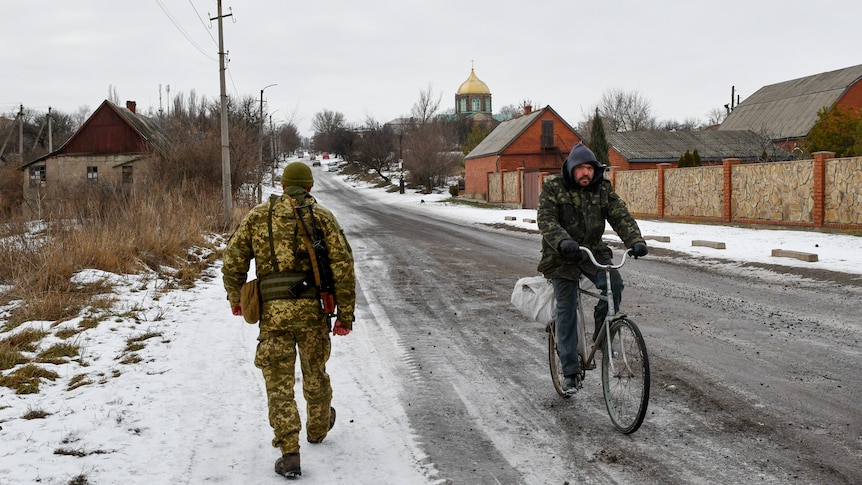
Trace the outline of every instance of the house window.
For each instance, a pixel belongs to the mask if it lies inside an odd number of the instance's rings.
[[[554,146],[554,122],[551,118],[546,120],[542,120],[541,129],[542,127],[541,140],[541,144],[542,148],[550,148]]]
[[[96,183],[98,180],[98,167],[96,166],[88,166],[87,169],[87,181],[91,183]]]
[[[481,111],[481,99],[479,98],[473,98],[472,101],[472,111],[477,112]]]
[[[133,181],[133,167],[129,165],[125,165],[127,166],[122,166],[122,184],[131,184]]]
[[[31,166],[29,169],[29,185],[31,188],[40,187],[44,187],[46,184],[46,167],[43,165],[39,166]]]
[[[459,99],[459,112],[466,112],[467,110],[466,98],[463,98]]]

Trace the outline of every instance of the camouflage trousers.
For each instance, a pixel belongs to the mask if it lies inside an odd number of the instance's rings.
[[[318,441],[323,439],[329,430],[330,408],[332,393],[330,382],[325,366],[330,356],[331,346],[328,330],[324,324],[298,329],[291,329],[277,335],[269,335],[258,343],[254,364],[262,370],[267,393],[270,424],[274,432],[273,446],[280,449],[282,453],[294,453],[299,451],[299,433],[301,429],[301,422],[294,396],[295,378],[295,364],[297,353],[299,354],[303,394],[307,404],[306,434],[309,441]]]

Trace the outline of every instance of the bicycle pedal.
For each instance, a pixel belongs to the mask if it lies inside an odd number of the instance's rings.
[[[596,364],[593,362],[592,364],[583,366],[584,369],[587,370],[592,370],[596,369]]]

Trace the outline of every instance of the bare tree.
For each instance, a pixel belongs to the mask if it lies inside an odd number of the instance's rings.
[[[343,133],[346,129],[345,124],[345,119],[343,113],[327,110],[326,109],[314,115],[312,122],[312,128],[314,132],[312,143],[313,149],[321,151],[333,151],[337,153],[345,153],[348,151],[342,145],[340,138],[343,138]]]
[[[651,103],[640,95],[638,91],[625,91],[620,88],[613,88],[608,90],[603,94],[599,105],[599,109],[607,129],[614,132],[636,131],[653,129],[657,123],[652,113]]]
[[[712,108],[707,114],[707,126],[720,125],[725,120],[728,114],[727,111],[720,108]]]
[[[689,131],[698,129],[701,125],[700,119],[690,117],[681,122],[673,119],[665,120],[656,123],[654,129],[661,131]]]
[[[445,186],[449,177],[457,174],[463,161],[463,155],[452,142],[453,135],[446,132],[447,124],[440,122],[432,121],[424,124],[415,126],[405,137],[405,152],[404,167],[408,172],[411,183],[422,187],[425,193],[429,193],[436,187]]]
[[[354,159],[363,169],[375,171],[386,183],[390,182],[390,178],[385,173],[389,168],[390,163],[395,160],[394,148],[395,136],[392,127],[382,124],[369,116],[366,120],[364,128],[360,130],[356,142]]]
[[[108,100],[115,105],[119,105],[120,103],[120,99],[115,86],[109,84],[108,91]]]
[[[277,127],[277,135],[278,145],[281,152],[292,152],[300,148],[302,140],[297,126],[291,121]]]
[[[528,99],[524,99],[517,105],[512,104],[504,106],[499,109],[499,113],[506,116],[507,119],[512,119],[520,117],[524,115],[529,106],[529,109],[534,110],[538,104]]]
[[[430,122],[438,110],[442,99],[442,94],[436,95],[436,99],[431,85],[430,84],[426,90],[420,90],[418,101],[412,106],[411,113],[416,122],[420,124],[424,124]]]
[[[507,119],[512,119],[517,118],[523,115],[523,111],[519,109],[515,104],[511,104],[500,107],[498,113],[503,116]]]

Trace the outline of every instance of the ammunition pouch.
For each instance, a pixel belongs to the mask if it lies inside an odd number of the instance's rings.
[[[262,302],[281,299],[319,299],[319,292],[315,284],[313,276],[304,273],[288,272],[278,272],[265,275],[259,277],[260,287],[260,294]]]

